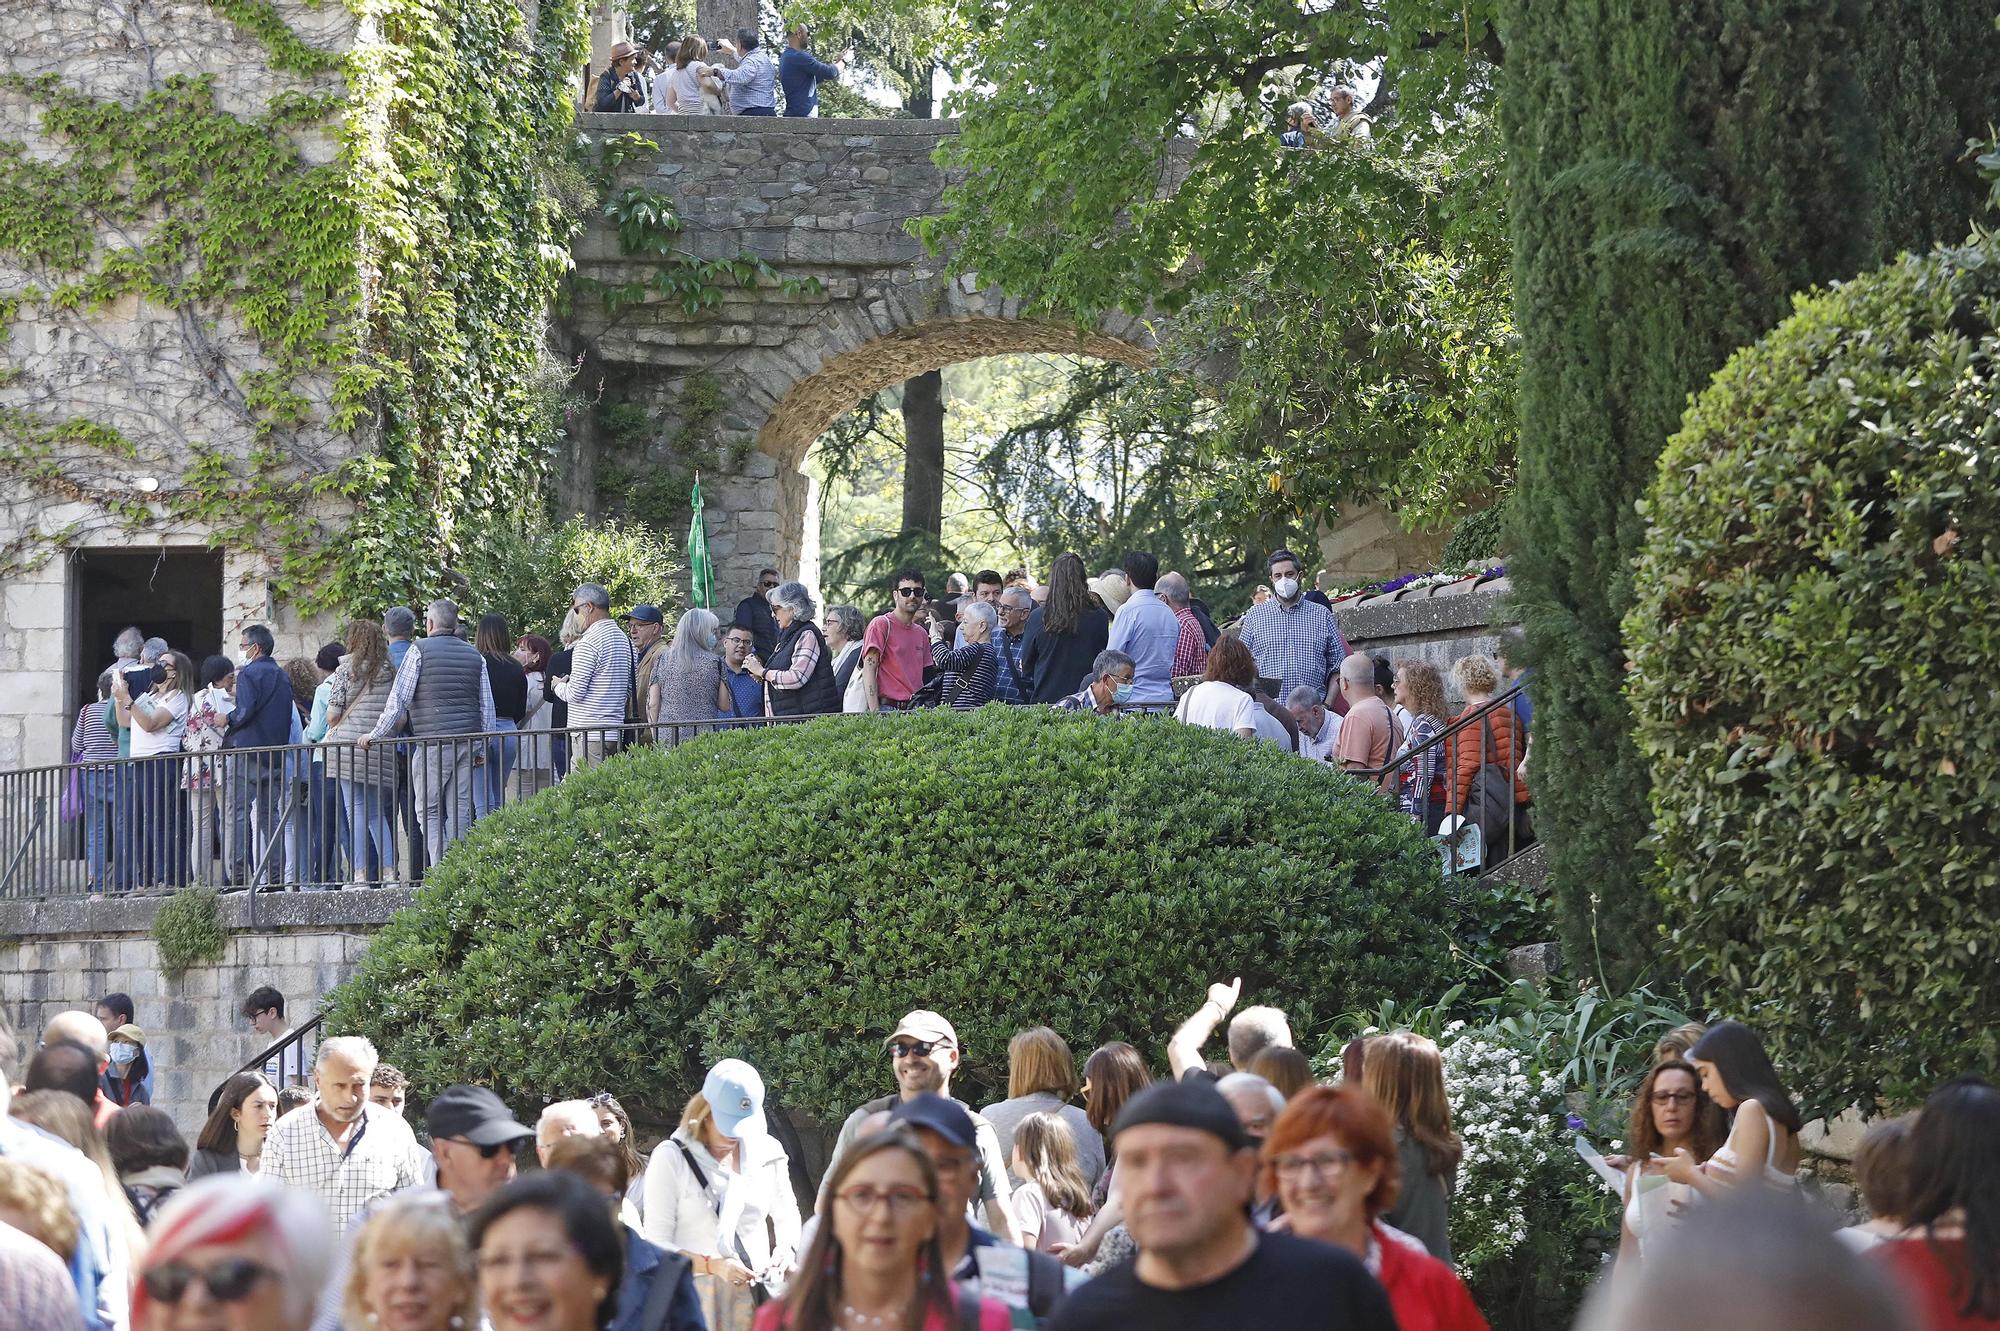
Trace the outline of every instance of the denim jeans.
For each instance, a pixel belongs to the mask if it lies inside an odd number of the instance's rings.
[[[394,790],[387,786],[345,779],[336,782],[344,809],[352,878],[380,882],[393,873],[396,862],[396,839],[391,817]]]
[[[184,827],[186,815],[183,793],[180,786],[181,764],[178,758],[155,758],[136,765],[138,825],[141,833],[140,882],[178,887],[186,882],[187,874]]]
[[[87,768],[80,774],[83,800],[84,844],[90,890],[101,894],[111,890],[111,840],[116,808],[115,794],[121,773],[119,769],[107,765]]]
[[[519,740],[514,734],[491,738],[485,741],[486,757],[485,764],[476,771],[474,779],[475,814],[480,818],[487,815],[504,804],[507,779],[514,767],[517,758]],[[517,730],[514,722],[505,718],[496,720],[496,730]]]

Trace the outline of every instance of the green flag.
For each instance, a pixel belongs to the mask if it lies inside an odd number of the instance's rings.
[[[694,481],[691,500],[692,513],[687,545],[692,584],[692,604],[698,608],[712,609],[714,594],[713,572],[707,541],[703,503],[697,475]]]

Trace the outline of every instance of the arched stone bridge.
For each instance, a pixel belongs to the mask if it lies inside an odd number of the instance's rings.
[[[1080,354],[1141,365],[1150,362],[1154,339],[1143,320],[1117,315],[1087,333],[1068,323],[1022,318],[1019,302],[968,278],[946,279],[946,259],[930,255],[905,227],[909,219],[939,213],[947,174],[931,160],[936,147],[957,129],[950,121],[589,115],[579,118],[587,137],[638,132],[660,147],[623,163],[616,188],[641,184],[673,199],[686,228],[679,238],[682,252],[707,260],[757,254],[786,278],[818,278],[822,291],[810,296],[725,286],[721,306],[693,317],[658,293],[614,313],[584,285],[568,320],[569,332],[586,343],[618,396],[647,408],[653,417],[645,463],[666,466],[691,443],[730,455],[721,473],[702,474],[720,595],[733,601],[767,563],[814,583],[817,571],[817,500],[802,464],[814,439],[870,395],[918,374],[988,355],[1031,352]],[[575,245],[579,276],[614,285],[648,278],[654,265],[623,254],[614,225],[598,217]],[[698,432],[684,429],[683,394],[691,378],[712,374],[723,390],[724,408]]]

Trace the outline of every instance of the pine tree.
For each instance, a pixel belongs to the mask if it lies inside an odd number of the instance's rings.
[[[1568,953],[1582,969],[1619,983],[1643,972],[1654,950],[1660,912],[1647,884],[1647,773],[1631,742],[1619,624],[1631,604],[1630,563],[1644,529],[1634,507],[1688,401],[1733,350],[1778,323],[1795,291],[1857,272],[1900,248],[1926,244],[1959,208],[1955,239],[1971,209],[1954,150],[1977,125],[1958,125],[1982,61],[1937,48],[1968,33],[1961,0],[1600,0],[1571,4],[1507,0],[1503,104],[1523,367],[1518,495],[1511,506],[1510,572],[1536,664],[1534,769],[1538,827],[1548,842]],[[1921,104],[1923,132],[1909,135],[1885,117]],[[1893,54],[1895,73],[1869,68]]]

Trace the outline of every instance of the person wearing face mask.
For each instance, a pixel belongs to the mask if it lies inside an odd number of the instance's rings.
[[[1292,689],[1305,685],[1328,697],[1336,693],[1337,671],[1350,650],[1332,610],[1305,597],[1298,557],[1286,549],[1272,553],[1269,564],[1273,597],[1245,613],[1238,634],[1254,659],[1257,677],[1280,682],[1275,696],[1287,697]]]
[[[119,1106],[150,1104],[150,1095],[144,1083],[149,1070],[145,1054],[145,1033],[140,1027],[127,1023],[109,1032],[108,1049],[109,1064],[101,1078],[101,1087],[106,1099]]]
[[[1057,709],[1074,712],[1090,711],[1100,715],[1116,715],[1120,706],[1130,702],[1133,694],[1136,667],[1131,657],[1120,651],[1108,649],[1098,653],[1092,664],[1090,677],[1081,690],[1053,704]]]
[[[225,750],[268,750],[287,744],[295,717],[292,684],[283,669],[272,659],[276,641],[267,625],[247,625],[240,638],[234,697],[235,705],[223,743]],[[223,785],[229,799],[229,835],[224,839],[231,866],[230,883],[248,887],[256,850],[270,843],[282,793],[282,755],[272,752],[229,754],[225,761]],[[252,832],[253,806],[257,824]]]

